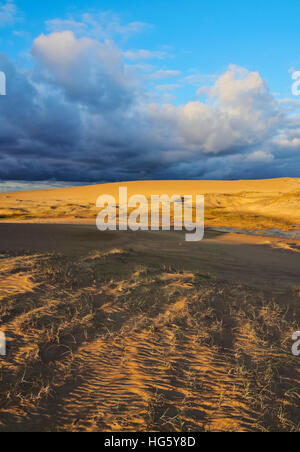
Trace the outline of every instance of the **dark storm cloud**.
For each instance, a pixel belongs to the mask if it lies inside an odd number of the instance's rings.
[[[7,96],[0,97],[0,178],[6,179],[25,180],[105,181],[138,179],[253,178],[296,175],[300,161],[299,156],[300,142],[299,123],[296,118],[290,118],[270,94],[266,85],[258,73],[252,73],[232,65],[207,91],[207,103],[195,101],[180,106],[150,103],[141,75],[136,74],[124,64],[122,51],[110,41],[100,41],[90,38],[76,38],[70,30],[40,36],[34,41],[32,50],[33,66],[30,70],[17,69],[4,55],[0,53],[0,69],[7,75]]]

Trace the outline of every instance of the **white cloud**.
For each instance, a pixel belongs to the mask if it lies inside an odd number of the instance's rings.
[[[211,82],[215,82],[218,77],[218,76],[214,74],[209,74],[195,73],[190,75],[189,75],[184,78],[184,81],[192,85],[198,86],[204,83]]]
[[[130,103],[134,81],[128,77],[124,65],[121,51],[109,40],[102,42],[89,38],[76,38],[72,31],[64,31],[47,35],[41,34],[34,42],[32,52],[39,63],[39,71],[38,75],[59,88],[63,90],[68,99],[86,105],[93,105],[110,110],[119,107],[123,102]]]
[[[289,138],[285,136],[274,140],[274,144],[279,148],[289,150],[300,150],[300,138],[298,137]]]
[[[63,32],[56,32],[49,35],[45,35],[43,34],[36,38],[33,44],[33,53],[37,58],[42,60],[47,66],[51,66],[52,69],[56,71],[65,72],[71,64],[82,57],[85,50],[91,49],[94,45],[99,45],[99,43],[89,38],[84,38],[76,39],[72,31],[65,31]]]
[[[57,18],[46,21],[46,27],[48,32],[56,32],[71,31],[80,36],[86,36],[101,39],[110,39],[117,35],[119,35],[126,39],[133,35],[143,32],[153,27],[149,24],[136,21],[123,24],[119,16],[110,12],[102,12],[98,13],[85,13],[77,17],[70,15],[65,19]]]
[[[123,53],[124,57],[129,60],[133,61],[137,61],[151,59],[159,59],[161,60],[167,57],[167,53],[163,51],[154,51],[143,49],[139,49],[141,50],[128,50],[124,52]]]
[[[173,78],[179,76],[181,72],[178,70],[163,70],[161,69],[152,74],[150,76],[151,79],[164,79]]]
[[[17,8],[14,1],[12,0],[8,0],[5,2],[1,2],[0,5],[0,26],[4,26],[5,25],[14,23],[17,17]]]
[[[182,86],[179,84],[160,84],[162,85],[157,85],[156,84],[155,89],[162,92],[166,92],[174,90],[179,88]]]
[[[265,142],[275,134],[282,120],[282,114],[277,103],[269,93],[266,85],[259,75],[237,67],[231,66],[224,74],[220,76],[208,92],[209,103],[194,101],[178,107],[171,105],[162,106],[152,105],[150,109],[150,113],[153,119],[161,124],[173,124],[165,127],[172,131],[172,138],[170,142],[174,141],[175,134],[178,145],[199,155],[204,154],[237,153]]]
[[[77,32],[81,33],[86,31],[88,27],[86,23],[77,21],[71,18],[69,19],[63,19],[57,18],[55,19],[46,21],[46,25],[47,31],[53,33],[53,32],[70,31]]]
[[[274,160],[274,156],[269,152],[259,151],[255,151],[247,156],[247,160],[250,162],[255,163],[270,163]]]

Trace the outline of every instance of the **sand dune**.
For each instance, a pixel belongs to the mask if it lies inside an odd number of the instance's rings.
[[[87,186],[49,190],[30,191],[19,193],[1,194],[0,199],[9,197],[35,201],[50,200],[74,201],[83,200],[89,202],[94,202],[100,194],[104,193],[117,195],[120,186],[127,186],[129,195],[140,193],[147,195],[163,193],[169,194],[178,192],[179,195],[196,193],[203,194],[210,194],[214,193],[221,194],[229,194],[247,192],[270,193],[287,193],[293,191],[300,191],[300,179],[286,178],[262,180],[222,181],[188,180],[164,181],[148,181],[122,182],[110,184],[93,185]]]
[[[249,181],[157,181],[129,182],[62,189],[36,191],[19,193],[0,194],[0,221],[5,222],[88,223],[93,224],[99,209],[96,208],[96,199],[102,194],[112,194],[118,203],[119,186],[124,186],[128,188],[128,195],[143,194],[149,199],[151,195],[160,194],[176,194],[180,196],[201,194],[205,194],[206,218],[206,226],[228,226],[240,229],[265,229],[280,228],[284,230],[290,230],[297,229],[300,222],[300,179],[287,179],[280,179]]]

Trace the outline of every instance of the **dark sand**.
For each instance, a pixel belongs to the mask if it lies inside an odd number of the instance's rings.
[[[157,431],[161,432],[242,431],[299,431],[299,359],[291,355],[292,333],[298,329],[299,314],[300,258],[298,241],[209,232],[202,242],[187,243],[183,232],[99,232],[94,225],[22,224],[0,224],[0,328],[7,336],[7,356],[0,359],[0,432],[106,431],[113,432]]]
[[[144,261],[137,264],[157,264],[158,255],[161,263],[168,265],[177,264],[185,270],[199,270],[203,272],[212,273],[218,278],[223,278],[230,281],[240,281],[250,285],[258,285],[268,288],[271,283],[276,288],[300,285],[300,256],[298,251],[299,243],[276,239],[229,234],[207,233],[204,241],[191,243],[185,242],[184,233],[171,231],[167,232],[100,232],[92,225],[0,224],[0,250],[8,252],[32,251],[61,253],[70,256],[80,256],[96,250],[102,251],[113,248],[134,249],[143,255]],[[294,250],[288,248],[288,245],[294,246]]]

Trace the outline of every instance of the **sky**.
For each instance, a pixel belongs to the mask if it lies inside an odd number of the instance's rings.
[[[243,2],[235,0],[150,0],[70,1],[0,0],[0,71],[6,75],[6,96],[0,96],[0,180],[19,181],[89,182],[94,183],[134,180],[179,179],[252,179],[282,177],[300,177],[300,98],[292,87],[292,75],[300,70],[300,0]]]

